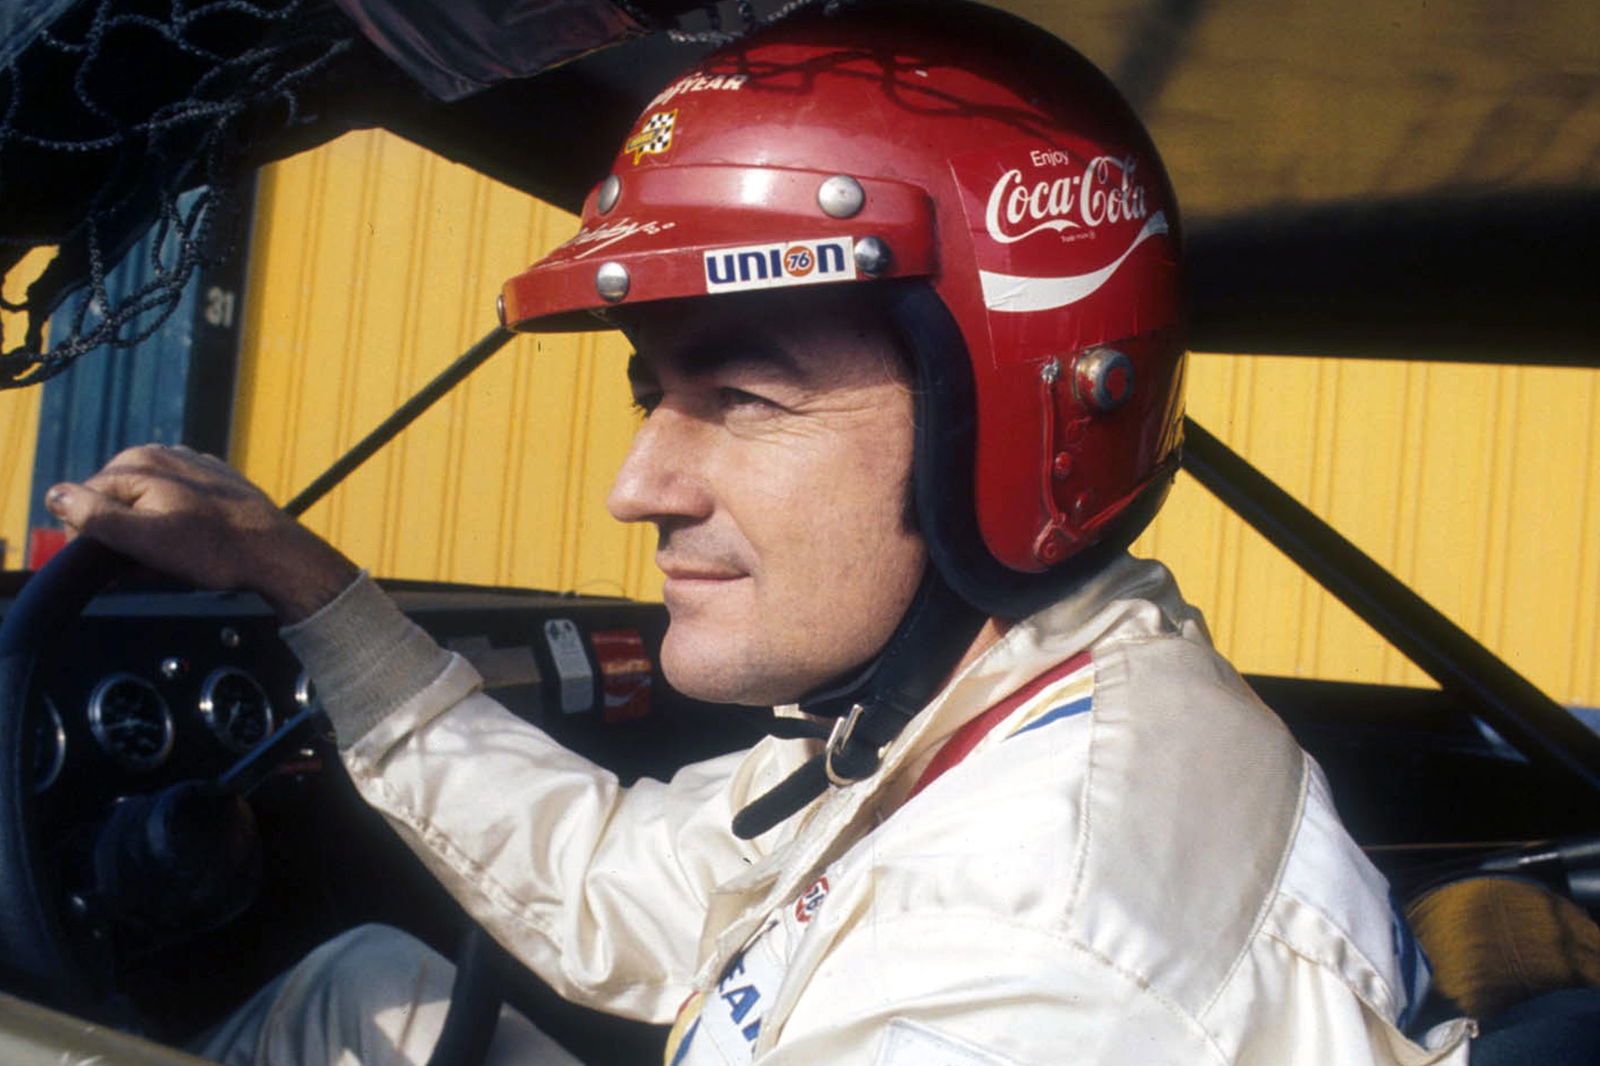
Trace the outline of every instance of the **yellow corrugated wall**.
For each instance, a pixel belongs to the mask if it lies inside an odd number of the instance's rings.
[[[25,560],[28,516],[41,393],[38,387],[0,390],[0,493],[0,540],[5,545],[0,554],[0,569],[19,569]],[[37,249],[25,256],[3,279],[4,297],[14,303],[21,303],[27,288],[54,256],[54,249]],[[23,315],[0,310],[0,334],[6,351],[21,343],[26,323]]]
[[[1199,354],[1190,373],[1192,413],[1207,426],[1560,700],[1600,705],[1600,478],[1600,372]],[[355,134],[269,169],[261,186],[234,458],[282,500],[493,325],[492,301],[501,282],[573,231],[573,219],[380,132]],[[616,525],[604,514],[604,492],[634,426],[622,371],[626,348],[616,337],[547,337],[518,339],[308,516],[308,522],[376,571],[387,575],[657,596],[650,532]],[[1338,679],[1424,684],[1423,676],[1185,476],[1167,508],[1137,548],[1170,561],[1190,597],[1205,609],[1220,644],[1245,670]]]
[[[36,388],[0,391],[0,446],[6,459],[0,466],[0,539],[5,545],[0,555],[0,570],[21,568],[25,557],[33,459],[37,434],[40,391]]]
[[[261,183],[233,445],[233,459],[278,499],[287,499],[495,324],[493,302],[503,280],[570,235],[575,223],[564,214],[386,134],[357,133],[266,170]],[[603,509],[608,477],[626,450],[633,424],[622,365],[627,350],[617,337],[588,335],[518,338],[307,515],[308,523],[379,574],[644,596],[656,594],[648,533],[613,523]]]
[[[1440,609],[1561,701],[1600,705],[1600,392],[1600,371],[1197,354],[1189,377],[1191,414]],[[1336,679],[1427,684],[1418,670],[1185,475],[1164,512],[1136,548],[1172,564],[1191,599],[1205,607],[1218,642],[1247,670]]]

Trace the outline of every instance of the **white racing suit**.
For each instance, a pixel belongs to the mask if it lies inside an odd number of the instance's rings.
[[[1426,965],[1391,908],[1385,883],[1339,825],[1320,772],[1211,646],[1202,622],[1160,564],[1120,559],[1066,599],[1013,626],[906,727],[871,778],[829,793],[753,842],[732,836],[730,819],[815,751],[815,742],[774,740],[624,790],[609,773],[568,752],[479,692],[479,676],[465,660],[440,649],[365,579],[287,637],[315,676],[357,786],[485,928],[566,997],[615,1013],[675,1025],[666,1058],[674,1066],[959,1066],[1236,1063],[1262,1066],[1465,1063],[1469,1022],[1446,1023],[1415,1043],[1400,1031],[1426,985]]]

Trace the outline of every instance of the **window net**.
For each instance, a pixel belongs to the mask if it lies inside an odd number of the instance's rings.
[[[351,30],[322,5],[305,0],[86,0],[48,22],[13,8],[0,59],[0,276],[34,248],[55,248],[55,256],[17,304],[0,299],[6,310],[22,313],[23,337],[6,336],[0,358],[0,389],[40,383],[65,369],[77,356],[96,348],[128,349],[158,329],[204,258],[225,256],[240,213],[236,190],[247,163],[247,147],[265,131],[306,122],[301,96],[310,81],[352,45]],[[110,296],[106,277],[129,248],[153,228],[144,283]],[[45,322],[54,313],[56,344],[46,352]]]
[[[22,337],[0,337],[0,389],[47,381],[91,349],[130,349],[159,329],[199,267],[226,256],[240,227],[238,187],[245,170],[284,148],[298,144],[295,130],[323,126],[322,134],[301,133],[302,148],[332,135],[325,130],[343,82],[363,81],[344,56],[366,46],[353,22],[328,0],[17,0],[0,7],[0,278],[34,248],[54,248],[54,258],[16,304],[0,296],[0,308],[20,313]],[[681,43],[715,46],[806,7],[838,8],[844,0],[767,0],[759,11],[755,0],[560,0],[519,0],[524,8],[609,5],[629,17],[638,31],[664,30]],[[382,15],[407,28],[420,14],[411,0],[334,0],[359,9],[365,26]],[[140,247],[143,283],[108,289],[107,276],[145,235]],[[515,50],[519,42],[490,35],[484,46]],[[429,18],[450,20],[450,8],[422,5]],[[46,350],[46,319],[55,344]]]

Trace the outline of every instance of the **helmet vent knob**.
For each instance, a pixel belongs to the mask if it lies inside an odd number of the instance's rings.
[[[886,242],[874,235],[858,239],[854,244],[853,255],[857,268],[863,273],[869,276],[878,276],[888,271],[892,260],[890,249]]]
[[[818,205],[824,213],[833,218],[844,219],[853,217],[861,211],[865,203],[865,191],[857,180],[847,175],[836,175],[823,181],[818,189],[817,196]]]
[[[1122,352],[1109,348],[1096,348],[1078,355],[1073,367],[1073,388],[1079,400],[1098,413],[1107,413],[1120,407],[1130,398],[1134,390],[1134,369],[1130,359]]]
[[[1060,527],[1053,523],[1044,528],[1037,537],[1033,546],[1034,556],[1039,562],[1049,566],[1059,563],[1070,554],[1071,543]]]
[[[620,263],[612,261],[602,264],[597,270],[595,282],[597,292],[601,299],[612,304],[626,297],[630,287],[631,279],[627,268]]]
[[[596,199],[596,206],[598,213],[602,215],[609,214],[616,206],[620,198],[621,190],[621,180],[617,175],[613,174],[606,177],[599,187]]]

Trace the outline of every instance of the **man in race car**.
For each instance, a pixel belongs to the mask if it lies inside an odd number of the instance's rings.
[[[84,484],[56,486],[49,507],[71,527],[201,585],[257,589],[285,618],[285,636],[313,673],[354,781],[481,924],[567,998],[672,1027],[670,1064],[1464,1063],[1464,1024],[1440,1026],[1420,1045],[1405,1033],[1427,978],[1381,879],[1339,825],[1321,774],[1218,654],[1164,567],[1124,553],[1165,497],[1181,443],[1182,355],[1177,207],[1153,145],[1109,83],[1075,52],[1022,21],[971,4],[865,4],[784,21],[719,52],[652,100],[584,208],[579,235],[504,287],[503,320],[526,331],[620,326],[638,348],[629,373],[644,418],[608,501],[616,518],[655,525],[670,623],[660,654],[668,680],[695,698],[781,706],[772,737],[751,749],[627,788],[484,697],[473,669],[410,623],[354,566],[215,460],[178,449],[133,449]],[[448,966],[397,935],[364,929],[316,952],[214,1035],[205,1051],[228,1062],[422,1061],[449,985]],[[570,1061],[519,1018],[506,1017],[495,1061]]]

